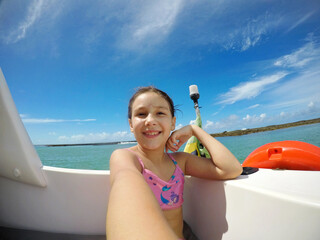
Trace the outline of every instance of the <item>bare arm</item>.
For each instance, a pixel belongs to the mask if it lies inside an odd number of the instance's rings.
[[[108,240],[129,239],[178,239],[168,224],[150,188],[132,161],[125,160],[122,162],[121,157],[130,157],[129,154],[118,152],[111,157],[110,164],[110,168],[112,175],[111,180],[112,184],[110,193],[108,206],[106,228]],[[112,174],[113,168],[116,171]]]
[[[172,134],[167,143],[167,148],[174,152],[178,150],[192,135],[198,138],[200,142],[204,145],[210,154],[213,159],[207,159],[198,157],[190,154],[186,154],[185,157],[186,158],[185,167],[186,174],[194,176],[206,178],[223,179],[229,179],[234,178],[240,175],[242,171],[241,165],[234,155],[222,144],[199,127],[194,125],[188,125],[172,133]]]

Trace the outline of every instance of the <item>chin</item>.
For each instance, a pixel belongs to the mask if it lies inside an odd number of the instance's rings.
[[[140,146],[144,148],[144,149],[153,150],[164,149],[164,145],[152,144],[148,145],[150,144],[144,144]]]

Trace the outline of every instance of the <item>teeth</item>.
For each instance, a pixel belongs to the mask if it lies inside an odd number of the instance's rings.
[[[149,133],[145,133],[148,135],[155,135],[159,133],[157,132],[153,132]]]

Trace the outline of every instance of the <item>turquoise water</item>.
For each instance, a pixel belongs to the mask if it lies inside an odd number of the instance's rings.
[[[127,148],[134,145],[126,144],[120,144],[116,145],[101,145],[93,146],[95,145],[81,146],[72,146],[56,147],[52,147],[36,146],[36,149],[41,160],[43,165],[47,166],[68,168],[79,169],[104,170],[109,169],[109,159],[112,153],[115,149],[122,148]]]
[[[132,144],[118,144],[116,145],[81,146],[50,147],[36,146],[36,149],[43,164],[43,165],[48,166],[68,168],[79,169],[105,170],[109,169],[109,159],[112,153],[115,149],[133,146]],[[241,164],[249,154],[258,147],[266,143],[287,140],[292,140],[303,141],[320,147],[320,124],[311,124],[313,125],[308,125],[271,131],[263,132],[240,136],[224,137],[216,138],[221,142],[238,158]],[[182,146],[182,151],[185,146]]]

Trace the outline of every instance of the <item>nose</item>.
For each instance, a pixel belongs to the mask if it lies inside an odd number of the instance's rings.
[[[148,114],[147,118],[146,116],[145,124],[148,125],[154,125],[155,123],[155,119],[153,115],[154,114],[149,113],[151,114]]]

